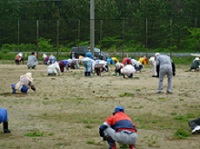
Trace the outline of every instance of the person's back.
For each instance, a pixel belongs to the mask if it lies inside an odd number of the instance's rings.
[[[60,75],[61,69],[60,71],[60,67],[57,61],[47,67],[48,76],[49,75],[56,75],[56,74]]]
[[[125,114],[123,106],[117,106],[114,111],[112,115],[106,118],[105,122],[99,128],[99,133],[101,138],[102,136],[103,140],[107,141],[110,147],[110,149],[117,149],[116,142],[120,143],[121,144],[128,145],[129,147],[129,149],[135,149],[136,142],[137,138],[137,133],[136,135],[137,130],[135,125],[132,121],[130,117],[126,114]]]
[[[172,94],[172,90],[171,92],[172,86],[172,74],[173,76],[172,67],[172,62],[171,58],[167,55],[161,55],[158,53],[155,54],[156,60],[156,65],[158,66],[159,72],[157,73],[159,76],[158,90],[157,93],[160,94],[163,88],[163,81],[166,74],[168,79],[167,84],[167,88],[166,93],[168,94]]]
[[[28,59],[27,64],[28,68],[33,68],[34,69],[38,63],[38,61],[35,55],[35,52],[32,52],[31,55],[28,56]]]
[[[161,68],[162,65],[170,65],[171,67],[171,62],[172,62],[170,57],[166,55],[159,55],[156,59],[157,64],[159,64]]]

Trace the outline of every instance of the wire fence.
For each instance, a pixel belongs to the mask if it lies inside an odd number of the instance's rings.
[[[114,48],[113,51],[122,52],[128,51],[129,46],[126,45],[131,45],[139,52],[145,49],[148,54],[150,49],[165,48],[169,50],[164,52],[171,52],[169,47],[176,47],[177,49],[181,49],[185,47],[185,43],[183,42],[189,35],[188,28],[200,28],[200,20],[193,18],[195,19],[179,20],[169,19],[157,20],[147,19],[143,20],[139,19],[130,19],[108,20],[95,20],[95,45],[98,45],[100,49],[107,49],[110,47],[123,47],[119,50]],[[90,20],[70,19],[68,20],[0,20],[0,45],[7,44],[14,44],[18,45],[23,44],[33,44],[38,52],[40,51],[38,44],[40,38],[50,39],[51,43],[56,51],[60,53],[59,48],[62,45],[78,46],[84,42],[89,43],[90,39]],[[14,51],[21,51],[19,48]],[[181,23],[186,22],[185,25]]]

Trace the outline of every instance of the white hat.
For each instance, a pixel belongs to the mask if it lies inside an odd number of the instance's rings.
[[[196,57],[195,60],[199,61],[199,57]]]
[[[20,52],[18,55],[22,57],[23,54]]]
[[[157,52],[156,54],[155,52],[155,56],[159,56],[161,54]]]

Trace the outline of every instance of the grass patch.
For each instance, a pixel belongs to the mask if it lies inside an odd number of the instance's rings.
[[[134,97],[134,94],[132,93],[124,92],[126,93],[122,93],[118,96],[121,97]]]
[[[180,128],[181,129],[176,130],[174,134],[174,137],[180,139],[184,139],[190,136],[189,132],[188,131],[188,130]]]
[[[32,132],[29,132],[25,134],[25,136],[32,137],[41,137],[45,135],[44,132],[36,131]]]

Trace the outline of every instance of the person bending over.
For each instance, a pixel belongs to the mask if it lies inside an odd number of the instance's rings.
[[[107,141],[109,145],[109,149],[116,149],[116,142],[120,144],[128,145],[129,147],[129,149],[135,149],[136,145],[137,133],[136,135],[137,130],[135,125],[132,121],[130,117],[126,114],[125,115],[124,107],[122,106],[116,106],[114,110],[113,115],[108,117],[104,123],[99,127],[99,131],[100,137],[102,137],[104,141]]]

